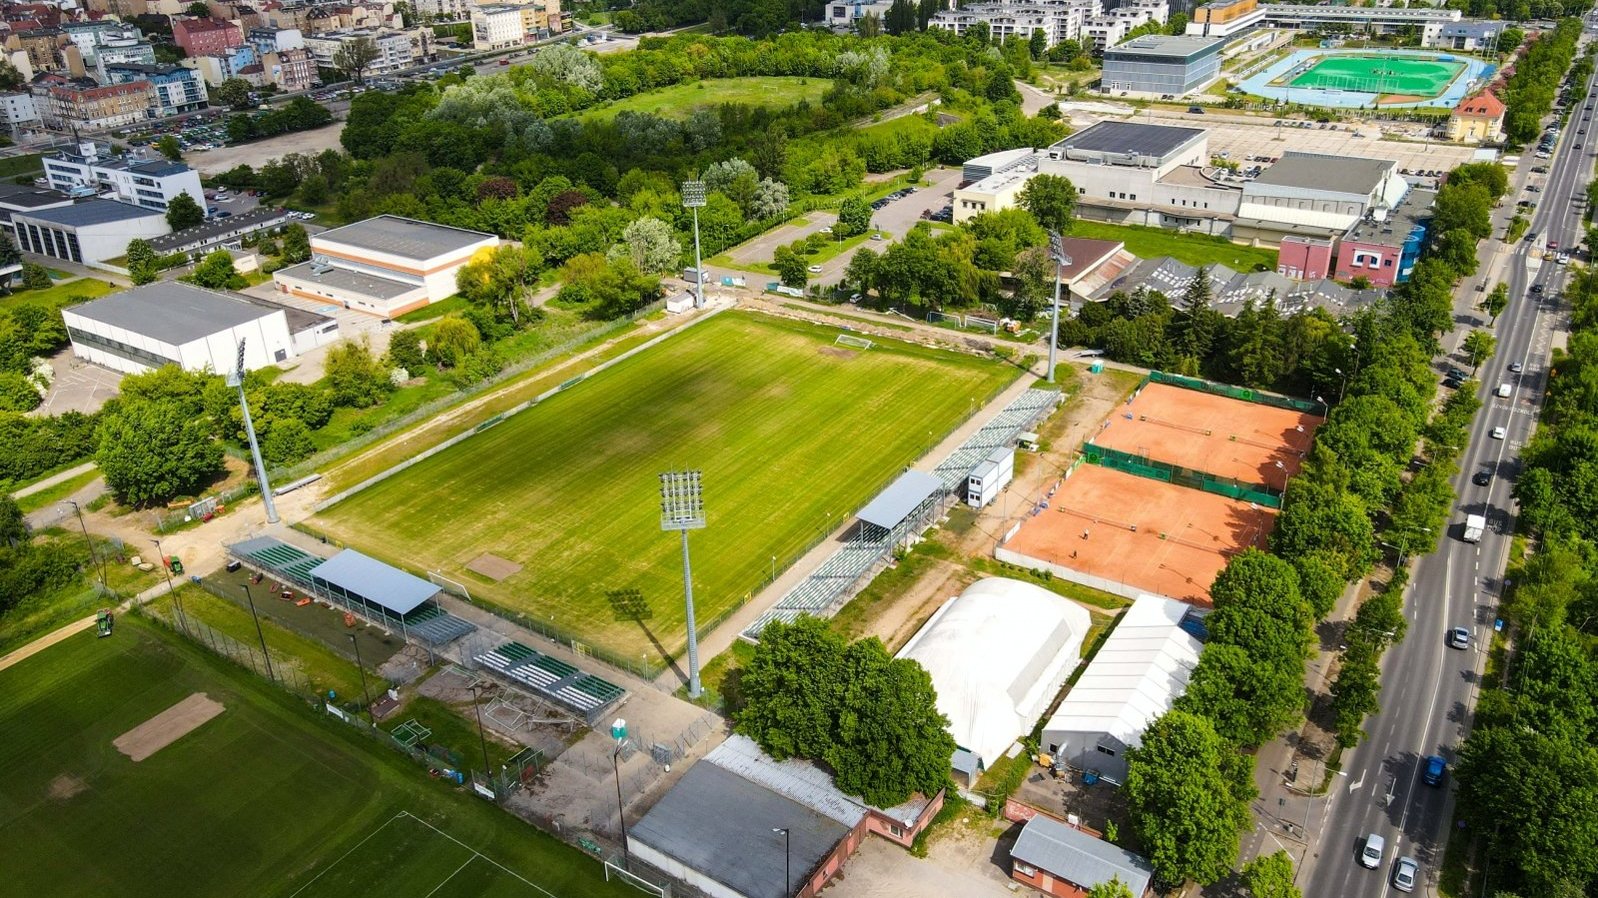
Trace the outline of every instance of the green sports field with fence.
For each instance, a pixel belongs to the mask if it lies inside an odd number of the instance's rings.
[[[839,329],[734,309],[700,323],[328,508],[311,522],[314,528],[361,550],[420,572],[435,571],[465,585],[473,596],[520,616],[523,622],[587,644],[616,662],[658,670],[663,651],[678,654],[686,639],[678,537],[660,530],[659,472],[701,468],[708,526],[691,534],[697,619],[703,629],[729,613],[838,525],[1020,373],[1015,366],[992,359],[887,340],[860,351],[836,344]],[[642,621],[620,619],[612,595],[637,589],[649,611]],[[495,581],[468,568],[486,554],[521,568]]]
[[[86,631],[0,672],[0,769],[7,773],[0,800],[0,870],[5,871],[4,893],[40,898],[165,898],[176,895],[412,898],[634,896],[639,893],[605,881],[601,864],[455,787],[444,786],[402,755],[307,707],[306,702],[154,625],[125,614],[107,639]],[[198,693],[223,706],[219,713],[138,761],[118,747],[117,741]]]
[[[1366,55],[1339,54],[1325,56],[1291,81],[1294,88],[1333,89],[1372,93],[1409,95],[1428,98],[1441,94],[1466,66],[1461,61],[1390,55]]]

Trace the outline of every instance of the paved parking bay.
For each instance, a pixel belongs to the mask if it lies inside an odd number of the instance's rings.
[[[49,360],[54,373],[54,379],[42,403],[32,414],[41,416],[56,415],[69,411],[92,413],[99,410],[109,398],[117,395],[122,374],[78,359],[68,347],[54,354]]]

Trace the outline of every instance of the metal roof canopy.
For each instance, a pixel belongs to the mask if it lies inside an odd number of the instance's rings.
[[[932,474],[911,470],[902,474],[886,489],[875,498],[859,513],[858,517],[865,522],[891,531],[925,502],[943,491],[943,482]]]
[[[414,610],[440,591],[437,585],[371,558],[355,550],[346,549],[309,571],[310,576],[318,585],[329,584],[393,613],[402,616]]]

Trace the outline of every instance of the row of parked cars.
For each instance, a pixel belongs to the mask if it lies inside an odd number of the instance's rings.
[[[909,186],[889,194],[874,201],[871,206],[874,211],[879,211],[887,206],[893,201],[903,198],[915,192],[917,188],[913,186]]]

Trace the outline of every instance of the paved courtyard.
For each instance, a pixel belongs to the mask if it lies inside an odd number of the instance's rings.
[[[54,372],[54,379],[41,404],[32,414],[42,416],[57,415],[69,411],[92,413],[99,410],[109,398],[117,395],[122,374],[76,358],[69,345],[50,357],[49,362]]]

